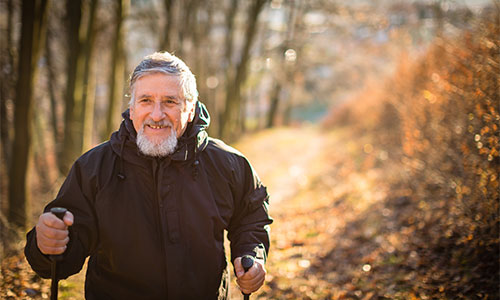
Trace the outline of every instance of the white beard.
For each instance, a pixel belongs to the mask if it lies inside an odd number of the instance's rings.
[[[139,149],[144,155],[155,157],[164,157],[169,155],[173,153],[177,146],[177,141],[176,132],[173,127],[169,123],[171,132],[166,139],[156,142],[150,141],[144,134],[144,128],[145,124],[144,125],[137,134],[136,142]]]

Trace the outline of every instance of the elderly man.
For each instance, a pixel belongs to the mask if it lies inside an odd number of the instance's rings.
[[[227,299],[229,281],[224,246],[224,229],[228,232],[231,248],[231,258],[240,288],[245,293],[254,292],[262,286],[266,273],[264,265],[269,247],[268,225],[273,222],[268,213],[268,193],[244,156],[219,140],[208,137],[206,130],[209,124],[209,115],[204,105],[199,102],[195,79],[188,67],[178,58],[166,52],[147,56],[134,70],[130,79],[131,100],[119,130],[113,133],[110,140],[83,154],[74,164],[55,200],[48,204],[34,229],[28,233],[25,254],[33,269],[43,277],[50,277],[50,255],[63,253],[63,260],[58,263],[57,278],[65,278],[80,271],[86,258],[90,256],[85,286],[85,299]],[[256,258],[254,265],[245,273],[240,260],[246,254]],[[58,206],[68,209],[62,221],[50,213],[50,208]]]

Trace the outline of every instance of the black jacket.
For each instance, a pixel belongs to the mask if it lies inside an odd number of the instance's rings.
[[[178,150],[170,156],[163,158],[153,158],[142,155],[135,144],[136,133],[127,111],[123,114],[124,118],[119,130],[113,133],[110,140],[85,153],[74,164],[55,200],[48,204],[45,211],[55,206],[65,207],[74,214],[74,225],[70,227],[70,241],[64,255],[64,260],[58,264],[58,278],[65,278],[80,271],[87,256],[90,256],[85,286],[86,299],[224,299],[227,294],[227,266],[224,248],[224,230],[228,231],[232,259],[247,254],[265,258],[269,247],[269,237],[268,226],[272,221],[268,214],[268,194],[249,163],[242,154],[218,140],[209,138],[205,130],[209,123],[209,117],[204,105],[198,102],[195,117],[179,140]],[[33,269],[42,277],[50,278],[50,260],[40,252],[36,244],[36,232],[33,228],[27,235],[25,254]]]

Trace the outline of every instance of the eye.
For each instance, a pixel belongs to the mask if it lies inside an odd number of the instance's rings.
[[[168,98],[164,100],[163,103],[167,105],[175,105],[179,102],[174,98]]]
[[[140,100],[139,98],[139,103],[142,103],[146,104],[152,101],[148,98],[141,98]]]

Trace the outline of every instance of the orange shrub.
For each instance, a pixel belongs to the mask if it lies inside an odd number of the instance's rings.
[[[391,148],[392,158],[398,160],[410,178],[405,182],[394,182],[395,186],[403,183],[412,190],[411,198],[425,221],[413,243],[415,248],[422,253],[422,267],[419,272],[432,278],[431,282],[438,282],[449,298],[485,297],[498,298],[499,266],[499,138],[500,32],[498,20],[486,18],[474,30],[464,33],[463,38],[456,40],[438,38],[425,56],[412,62],[404,57],[394,76],[388,80],[384,88],[375,92],[370,89],[365,90],[353,101],[348,102],[325,120],[325,127],[347,125],[360,132],[377,135],[378,148]],[[437,265],[442,271],[439,275],[431,274]]]

